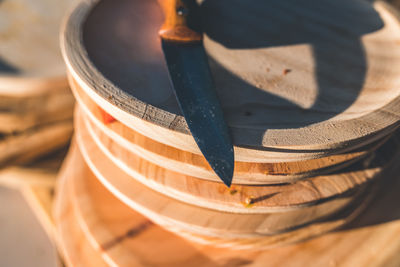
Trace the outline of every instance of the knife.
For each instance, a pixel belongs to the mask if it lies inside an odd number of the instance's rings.
[[[181,110],[197,145],[213,170],[226,185],[230,187],[232,180],[234,168],[234,152],[232,143],[219,101],[217,96],[208,62],[207,56],[203,46],[203,36],[200,29],[198,7],[195,0],[158,0],[163,10],[165,17],[164,23],[159,32],[161,39],[162,47],[169,72],[169,77]]]

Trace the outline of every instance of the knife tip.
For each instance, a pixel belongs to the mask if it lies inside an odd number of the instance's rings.
[[[228,161],[226,160],[220,159],[213,162],[212,167],[215,172],[218,176],[228,188],[231,186],[233,178],[234,168],[234,161],[233,159]]]

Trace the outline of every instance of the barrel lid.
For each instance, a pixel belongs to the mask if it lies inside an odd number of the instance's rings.
[[[36,94],[46,90],[67,86],[64,67],[59,47],[59,30],[62,18],[71,0],[52,1],[48,0],[4,0],[0,2],[0,94],[5,95],[19,95]]]
[[[269,150],[302,151],[331,150],[368,143],[393,131],[398,126],[400,107],[400,25],[395,14],[387,4],[380,2],[339,0],[303,1],[274,1],[206,0],[201,3],[204,20],[205,38],[204,42],[217,89],[235,146]],[[82,88],[100,105],[123,123],[156,140],[184,149],[188,146],[196,147],[180,111],[170,84],[157,32],[164,19],[156,1],[122,0],[117,3],[110,0],[102,1],[84,1],[72,12],[66,25],[62,43],[64,55],[71,75]]]

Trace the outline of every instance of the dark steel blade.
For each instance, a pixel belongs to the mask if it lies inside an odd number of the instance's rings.
[[[232,182],[234,166],[234,154],[233,147],[229,133],[215,89],[208,63],[207,57],[202,44],[179,44],[162,41],[162,46],[169,71],[170,78],[179,104],[191,132],[199,148],[210,165],[215,172],[229,188]]]

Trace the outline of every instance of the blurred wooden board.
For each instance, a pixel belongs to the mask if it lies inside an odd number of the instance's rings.
[[[74,256],[67,266],[103,266],[99,260],[99,256],[110,266],[212,266],[250,266],[287,266],[292,267],[307,266],[369,266],[373,267],[388,266],[398,266],[400,262],[400,241],[397,237],[400,231],[400,208],[398,208],[400,184],[398,177],[398,166],[387,171],[385,178],[379,186],[379,194],[363,213],[353,222],[344,228],[294,245],[287,245],[288,236],[281,236],[278,240],[286,246],[267,250],[235,250],[218,248],[191,243],[153,224],[117,199],[93,177],[80,175],[83,165],[82,159],[76,161],[72,157],[75,152],[71,151],[60,177],[55,209],[57,226],[65,253]],[[80,183],[80,197],[71,199],[70,185],[72,181]],[[330,223],[315,224],[313,230],[317,232]],[[88,249],[88,240],[91,245]],[[71,214],[72,209],[76,210]]]
[[[71,119],[74,101],[69,91],[64,66],[59,47],[59,29],[64,12],[70,5],[72,0],[49,1],[45,0],[3,0],[0,4],[0,133],[19,133],[37,126],[64,120]]]
[[[15,164],[7,167],[0,170],[0,185],[20,190],[42,225],[44,229],[52,240],[55,240],[54,225],[52,217],[52,209],[54,193],[54,189],[56,182],[56,177],[62,162],[66,153],[66,147],[47,154],[23,164]]]
[[[396,16],[384,2],[356,1],[303,1],[257,1],[247,6],[241,1],[205,1],[201,4],[205,16],[205,43],[216,85],[236,147],[235,152],[238,160],[262,157],[271,150],[290,153],[303,151],[325,153],[346,148],[363,146],[391,133],[399,124],[399,94],[398,90],[400,69],[400,26]],[[122,1],[117,4],[112,1],[82,1],[70,15],[63,33],[63,51],[71,77],[91,98],[109,114],[141,134],[162,143],[193,153],[200,154],[181,114],[170,86],[157,34],[163,18],[157,1]],[[271,23],[262,23],[269,17]]]
[[[3,167],[11,165],[26,163],[35,159],[67,144],[70,139],[73,129],[72,120],[66,120],[57,122],[40,127],[35,127],[18,134],[3,135],[0,141],[0,150],[2,153],[0,156],[0,167]]]
[[[62,149],[59,149],[44,156],[37,158],[26,163],[8,166],[0,170],[0,185],[20,191],[29,206],[39,222],[43,230],[47,233],[50,244],[55,245],[56,236],[52,213],[52,209],[54,196],[54,188],[56,181],[56,177],[60,166],[66,153],[66,148]],[[31,265],[37,264],[33,258],[29,258]],[[57,266],[63,266],[57,256]],[[7,262],[7,258],[3,257],[1,263]],[[31,227],[30,222],[26,221],[26,226]],[[35,244],[36,254],[37,254],[38,244]],[[5,220],[15,220],[15,218],[9,218]],[[31,240],[31,242],[39,242],[39,240]],[[16,203],[7,203],[10,205],[14,205]]]
[[[55,242],[57,234],[56,235],[55,228],[52,213],[53,202],[54,198],[54,187],[32,186],[26,186],[22,188],[22,192],[24,196],[39,220],[43,228],[46,232],[53,242]],[[54,176],[54,184],[55,180],[56,173]]]
[[[71,4],[72,0],[51,1],[43,0],[3,0],[0,5],[0,96],[22,97],[39,95],[51,91],[65,90],[68,86],[65,74],[65,69],[59,49],[59,28],[65,11]]]
[[[142,135],[114,119],[100,108],[78,87],[73,86],[80,107],[84,112],[91,127],[97,130],[96,135],[107,135],[107,139],[112,139],[114,143],[147,160],[154,164],[173,171],[213,181],[221,181],[211,169],[203,156],[195,154],[168,146],[153,140]],[[271,158],[264,158],[262,162],[244,162],[236,161],[233,183],[250,184],[260,184],[290,182],[304,177],[308,177],[317,174],[327,173],[343,167],[361,159],[374,150],[385,141],[385,138],[370,145],[357,150],[306,161],[290,162],[287,158],[282,162],[270,162]]]
[[[69,90],[69,88],[65,88],[63,91],[57,90],[34,97],[14,97],[0,96],[0,133],[8,134],[13,133],[20,133],[24,131],[28,131],[30,128],[46,126],[46,124],[56,123],[65,120],[72,119],[72,114],[74,103],[74,99]]]
[[[112,161],[116,167],[121,169],[134,179],[160,193],[178,200],[210,209],[242,213],[264,213],[298,209],[306,206],[310,206],[337,198],[360,189],[374,178],[393,160],[393,155],[398,147],[398,138],[394,137],[373,155],[366,160],[358,164],[354,164],[343,170],[326,175],[322,175],[310,178],[293,183],[278,185],[260,185],[256,186],[238,185],[228,188],[222,182],[211,182],[167,170],[151,163],[140,157],[130,153],[121,147],[115,145],[111,139],[100,140],[92,132],[90,125],[86,124],[81,112],[77,111],[75,118],[75,127],[77,139],[89,154],[91,158],[96,158],[95,154],[103,154],[102,158],[106,158]]]

